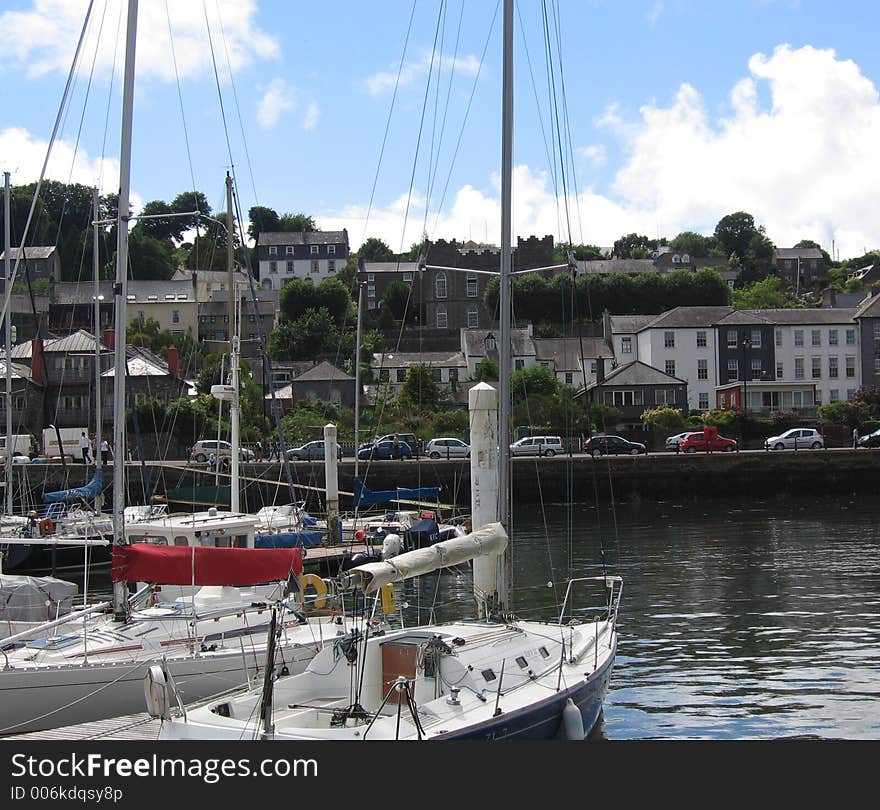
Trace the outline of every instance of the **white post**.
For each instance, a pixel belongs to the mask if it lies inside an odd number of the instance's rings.
[[[486,383],[480,383],[469,389],[471,508],[472,529],[477,529],[489,523],[498,521],[500,482],[499,470],[498,391]],[[496,604],[506,604],[505,580],[501,573],[502,558],[497,555],[476,557],[473,562],[474,593],[480,612],[485,619],[490,617]]]
[[[339,509],[338,468],[337,452],[338,454],[337,427],[331,423],[324,425],[324,453],[328,537],[328,542],[332,544],[339,542]]]
[[[230,507],[232,512],[240,512],[240,409],[239,386],[239,363],[240,339],[236,321],[238,298],[235,282],[233,257],[234,227],[232,208],[232,179],[228,172],[226,178],[227,204],[226,220],[227,224],[227,259],[229,304],[228,311],[229,324],[228,331],[230,346],[230,360],[232,395],[230,406],[231,438],[232,450],[231,464]]]
[[[6,440],[5,475],[6,499],[6,511],[9,516],[13,511],[12,463],[14,445],[13,440],[12,399],[11,336],[12,308],[11,303],[10,246],[10,172],[4,172],[4,251],[5,255],[4,264],[4,293],[10,304],[7,308],[5,322],[5,361],[6,407],[5,418]]]
[[[93,236],[93,284],[94,288],[93,303],[93,312],[95,347],[95,408],[95,463],[97,468],[103,468],[103,457],[101,451],[102,437],[101,384],[101,356],[100,303],[104,297],[100,295],[99,268],[100,263],[99,254],[99,239],[100,235],[99,214],[99,188],[93,187],[93,211],[94,215]],[[103,496],[100,492],[95,499],[96,511],[101,512],[103,505]]]

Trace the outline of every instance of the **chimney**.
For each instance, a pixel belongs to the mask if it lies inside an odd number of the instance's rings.
[[[115,329],[108,328],[103,330],[102,337],[104,345],[109,349],[115,349]]]
[[[170,376],[178,377],[179,365],[179,356],[178,349],[174,346],[168,348],[167,362]]]
[[[605,379],[605,358],[601,356],[596,358],[596,383],[599,384],[603,383]]]
[[[32,357],[31,368],[33,381],[40,384],[45,383],[43,348],[42,339],[39,337],[32,339]],[[9,361],[12,361],[10,356]]]

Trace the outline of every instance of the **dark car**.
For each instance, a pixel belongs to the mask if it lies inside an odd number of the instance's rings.
[[[704,431],[699,431],[688,434],[679,444],[679,451],[686,453],[694,453],[698,451],[707,452],[732,452],[737,450],[737,441],[720,436],[711,436],[707,437]]]
[[[381,440],[358,450],[357,457],[362,460],[375,459],[410,459],[413,455],[410,445],[404,441],[399,441],[395,444],[394,440]]]
[[[323,460],[325,456],[325,444],[323,440],[315,440],[298,447],[288,449],[287,454],[289,460]],[[342,460],[342,449],[337,444],[337,456],[338,460]]]
[[[858,447],[871,448],[880,447],[880,429],[875,431],[862,437],[858,440]]]
[[[584,452],[588,453],[594,456],[599,456],[607,454],[618,454],[637,455],[647,453],[645,444],[630,441],[620,436],[603,434],[592,436],[584,445]]]

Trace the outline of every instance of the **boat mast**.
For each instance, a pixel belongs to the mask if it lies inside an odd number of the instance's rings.
[[[499,520],[510,536],[509,495],[509,446],[511,347],[510,331],[511,312],[510,289],[511,257],[512,148],[513,134],[513,0],[504,0],[503,19],[503,73],[502,140],[501,237],[500,297],[499,394]],[[499,608],[503,611],[512,609],[509,590],[511,585],[512,569],[511,551],[509,547],[499,562],[502,568],[498,580]]]
[[[232,179],[228,171],[226,177],[227,206],[226,221],[227,248],[226,252],[228,275],[229,305],[230,381],[232,392],[230,405],[231,439],[232,450],[231,457],[231,467],[230,508],[232,512],[240,512],[240,488],[239,483],[240,469],[240,409],[239,386],[239,361],[240,337],[238,333],[236,316],[237,300],[234,272],[234,230],[232,190]]]
[[[102,436],[101,387],[101,362],[100,301],[104,298],[99,293],[99,238],[100,234],[99,215],[99,190],[95,187],[93,193],[94,230],[93,235],[93,270],[94,274],[93,315],[95,346],[95,467],[103,468],[103,456],[101,452]],[[102,511],[102,493],[98,492],[95,498],[96,511]]]
[[[114,285],[115,311],[114,368],[114,405],[113,409],[114,431],[113,520],[114,545],[121,545],[125,543],[124,526],[125,492],[126,427],[125,412],[128,240],[132,126],[138,0],[129,0],[128,6],[126,48],[124,74],[120,163],[120,190],[118,199],[116,280]],[[127,611],[127,583],[121,580],[113,583],[114,614],[118,620],[124,619]]]
[[[362,300],[365,283],[358,282],[359,286],[358,297],[355,367],[355,384],[354,439],[354,474],[355,480],[358,476],[359,427],[361,384],[360,359],[362,332],[362,313],[363,307]]]
[[[7,514],[11,515],[13,511],[12,472],[13,431],[12,420],[12,398],[11,331],[12,309],[11,304],[7,306],[5,321],[5,351],[6,417],[5,421],[6,433],[5,481],[6,492],[5,505]],[[5,298],[10,302],[10,292],[9,288],[11,284],[10,261],[10,172],[4,172],[4,290]]]

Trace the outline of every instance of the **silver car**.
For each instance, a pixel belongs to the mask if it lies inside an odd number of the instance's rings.
[[[451,437],[445,438],[436,438],[429,441],[425,448],[425,452],[431,459],[452,458],[468,458],[470,455],[470,447],[460,439]]]
[[[561,437],[557,436],[536,436],[532,437],[524,437],[510,445],[510,452],[512,456],[536,455],[547,456],[552,456],[562,453],[564,448]]]
[[[818,430],[811,428],[792,428],[778,435],[767,438],[764,444],[765,449],[770,450],[795,449],[820,449],[825,447],[825,441],[823,436]]]
[[[680,442],[684,440],[688,436],[695,431],[687,431],[668,437],[665,441],[665,449],[678,452]]]

